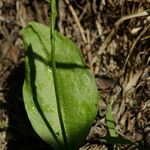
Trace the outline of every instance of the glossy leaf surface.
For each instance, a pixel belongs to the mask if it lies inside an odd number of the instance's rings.
[[[35,22],[31,22],[27,27],[22,30],[22,33],[27,55],[25,61],[26,72],[26,76],[23,88],[23,94],[25,105],[26,110],[29,118],[34,129],[40,136],[43,140],[52,145],[56,150],[64,149],[64,142],[61,130],[57,107],[55,91],[51,63],[51,54],[50,37],[49,28],[45,26]],[[79,145],[84,141],[88,133],[93,121],[96,116],[97,110],[98,94],[94,78],[84,62],[81,56],[80,50],[76,46],[71,40],[56,32],[55,43],[55,52],[56,64],[57,70],[56,70],[58,82],[57,85],[58,89],[63,120],[67,138],[69,145],[70,150],[78,149]]]

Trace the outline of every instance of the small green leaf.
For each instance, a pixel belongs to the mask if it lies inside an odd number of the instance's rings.
[[[60,121],[57,108],[56,99],[53,76],[53,71],[51,65],[51,56],[50,33],[49,28],[45,26],[35,22],[31,22],[27,27],[22,30],[22,33],[27,55],[25,61],[26,72],[26,76],[23,88],[23,94],[25,105],[26,110],[29,118],[34,129],[40,136],[43,140],[52,145],[56,150],[60,150],[65,149],[64,141],[60,125]],[[97,103],[99,98],[94,78],[84,62],[81,56],[81,52],[72,41],[55,31],[55,52],[56,72],[58,83],[57,81],[58,92],[60,100],[60,104],[62,112],[63,121],[66,133],[68,144],[70,150],[76,150],[84,141],[88,133],[97,112]]]
[[[112,116],[111,107],[109,103],[108,103],[107,107],[106,116],[106,122],[109,132],[110,136],[113,137],[118,137],[118,136],[115,129],[115,123],[113,119],[113,114]]]
[[[107,140],[105,141],[109,144],[116,145],[127,144],[131,145],[135,144],[131,141],[127,139],[121,137],[117,137],[107,136],[106,137],[102,137],[98,140],[103,140],[101,139]]]
[[[119,137],[116,132],[115,125],[115,124],[112,113],[111,108],[111,106],[109,102],[108,101],[107,99],[107,104],[106,119],[106,123],[108,128],[109,134],[110,136],[103,137],[100,139],[105,139],[107,143],[115,145],[122,144],[134,144],[133,142],[129,140],[122,137]]]

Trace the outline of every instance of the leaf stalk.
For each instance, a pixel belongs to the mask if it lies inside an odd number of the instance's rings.
[[[50,5],[51,10],[50,25],[50,33],[51,49],[51,58],[53,74],[53,79],[55,84],[54,85],[56,96],[57,107],[58,113],[60,124],[61,129],[63,138],[64,140],[65,150],[68,150],[68,143],[66,134],[64,125],[64,121],[63,120],[61,106],[60,101],[58,88],[58,84],[56,70],[56,66],[55,51],[55,31],[56,15],[56,0],[51,0]]]

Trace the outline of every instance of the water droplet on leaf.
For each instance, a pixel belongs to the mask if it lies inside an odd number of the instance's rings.
[[[51,73],[52,72],[50,68],[48,68],[48,72]]]

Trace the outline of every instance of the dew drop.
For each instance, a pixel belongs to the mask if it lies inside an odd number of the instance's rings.
[[[50,111],[50,108],[47,108],[47,111]]]
[[[52,72],[50,68],[48,68],[48,72],[51,73]]]
[[[38,84],[39,88],[42,88],[47,85],[44,83],[40,83]]]
[[[51,110],[49,105],[44,105],[46,104],[43,105],[42,103],[42,109],[45,110],[43,111],[48,113],[53,111]]]
[[[50,108],[47,108],[46,111],[47,112],[49,113],[51,111]]]

